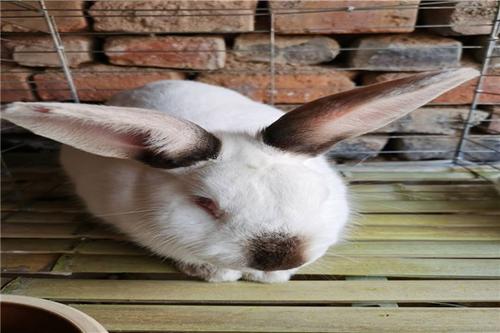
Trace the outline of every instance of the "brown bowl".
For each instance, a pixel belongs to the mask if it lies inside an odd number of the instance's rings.
[[[95,320],[84,313],[71,307],[58,303],[42,299],[32,297],[11,295],[1,295],[1,333],[39,333],[43,332],[58,333],[108,333],[106,329]]]

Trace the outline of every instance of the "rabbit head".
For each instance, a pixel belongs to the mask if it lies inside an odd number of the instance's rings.
[[[175,241],[176,246],[183,249],[186,261],[212,264],[219,267],[241,270],[256,270],[271,271],[292,269],[314,261],[338,240],[347,221],[349,212],[346,190],[340,178],[330,167],[322,155],[338,142],[375,130],[405,115],[435,98],[444,92],[479,75],[475,69],[459,69],[417,74],[409,77],[359,88],[316,100],[291,111],[257,133],[209,132],[193,123],[156,111],[134,108],[62,103],[13,103],[3,110],[3,117],[34,132],[87,152],[111,158],[134,160],[143,172],[165,173],[179,184],[178,199],[157,216],[160,233],[157,237]],[[155,186],[163,186],[160,179]]]

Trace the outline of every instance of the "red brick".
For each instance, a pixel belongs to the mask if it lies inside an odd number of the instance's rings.
[[[397,79],[406,77],[414,74],[416,73],[406,72],[390,72],[386,73],[374,72],[367,72],[362,75],[362,84],[364,85],[368,85]]]
[[[275,78],[275,87],[274,102],[285,104],[304,103],[327,95],[336,93],[354,88],[354,83],[344,74],[333,69],[326,69],[318,67],[311,70],[301,69],[277,72]],[[270,96],[271,76],[267,71],[249,72],[238,73],[238,72],[221,71],[216,73],[208,73],[202,74],[198,77],[198,81],[226,87],[237,91],[257,101],[270,102]]]
[[[134,67],[125,67],[105,65],[87,65],[77,71],[73,71],[73,77],[79,96],[82,101],[104,101],[108,99],[117,92],[142,86],[148,83],[160,80],[179,79],[185,79],[185,74],[174,71],[163,69],[149,69]],[[43,100],[59,100],[57,101],[71,100],[70,92],[62,71],[47,71],[40,74],[35,74],[34,79],[38,94]]]
[[[387,143],[390,138],[386,135],[365,135],[363,136],[344,140],[334,145],[331,150],[327,154],[327,156],[337,161],[352,160],[363,160],[377,156]]]
[[[23,8],[13,3],[1,2],[1,31],[8,32],[35,32],[39,31],[48,32],[49,30],[45,20],[38,12],[30,10],[22,10]],[[58,31],[63,32],[79,31],[87,28],[88,24],[84,16],[84,1],[72,1],[47,1],[45,2],[50,14],[54,16]],[[24,4],[36,8],[40,8],[39,1],[23,1]]]
[[[254,30],[254,17],[257,0],[237,1],[219,0],[215,1],[199,0],[195,1],[187,0],[126,1],[115,1],[97,0],[89,11],[94,20],[94,29],[98,31],[156,32],[245,32]]]
[[[316,64],[328,62],[332,60],[338,55],[340,46],[334,39],[323,36],[275,36],[275,46],[274,59],[275,63],[304,65],[305,64]],[[245,61],[266,62],[270,62],[270,40],[268,34],[244,34],[236,37],[234,48],[236,56],[239,60]]]
[[[439,69],[459,66],[462,52],[462,44],[454,39],[431,35],[417,33],[419,34],[401,34],[369,36],[362,37],[356,40],[351,46],[360,49],[350,52],[349,65],[353,67],[369,70],[382,71],[422,71]]]
[[[470,110],[468,105],[462,106],[444,106],[422,107],[376,131],[378,133],[403,133],[426,134],[445,134],[452,135],[462,131],[463,125],[467,120]],[[488,112],[477,110],[468,121],[472,126],[476,126],[488,118],[489,114]]]
[[[455,105],[469,104],[472,102],[478,79],[473,79],[453,89],[433,100],[430,104]],[[498,76],[486,76],[483,81],[483,85],[482,89],[486,92],[491,92],[491,94],[482,93],[479,99],[480,104],[500,104],[500,95],[497,94],[500,90],[500,69],[491,70],[490,74]],[[363,84],[370,84],[399,78],[411,75],[413,73],[368,73],[363,76]]]
[[[469,104],[473,101],[474,91],[476,90],[478,79],[474,79],[465,83],[454,89],[442,95],[433,101],[434,104]],[[479,104],[500,104],[500,95],[497,94],[500,92],[500,76],[486,76],[483,81],[482,90],[486,92],[482,93],[479,98]],[[499,70],[497,74],[500,74]],[[490,91],[490,94],[486,93]]]
[[[368,33],[395,32],[413,32],[417,16],[419,0],[404,0],[400,1],[384,0],[335,0],[321,1],[299,0],[292,1],[270,0],[269,5],[275,14],[275,29],[278,33],[293,34],[315,33],[322,34],[328,34],[332,33],[343,34]],[[361,8],[386,7],[381,9],[371,10],[348,11],[343,9],[351,6],[355,8]],[[312,13],[290,14],[299,11],[309,11]],[[394,8],[399,5],[403,6],[400,8]],[[326,9],[334,9],[329,11]]]
[[[21,37],[10,37],[8,42],[3,43],[12,55],[12,57],[19,65],[38,67],[60,67],[61,65],[59,58],[54,46],[51,36],[23,36]],[[70,67],[76,67],[83,63],[92,61],[93,56],[92,53],[93,41],[91,38],[83,36],[69,36],[61,38],[66,54],[66,58]]]
[[[215,69],[223,68],[225,60],[225,43],[223,38],[217,37],[165,36],[167,37],[119,37],[107,39],[104,48],[105,52],[111,63],[122,65],[151,66],[170,68]]]
[[[2,64],[1,69],[1,99],[0,97],[1,102],[30,101],[37,100],[33,93],[28,82],[31,75],[33,74],[29,68]]]
[[[430,29],[445,35],[481,35],[490,34],[496,11],[499,2],[495,0],[476,0],[474,1],[451,1],[444,4],[442,9],[433,9],[421,10],[422,20],[424,24],[435,25],[440,25],[443,27],[434,27]]]

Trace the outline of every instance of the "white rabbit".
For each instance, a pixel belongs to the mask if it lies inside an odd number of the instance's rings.
[[[479,75],[475,69],[465,68],[413,75],[409,77],[364,87],[319,99],[286,114],[272,107],[257,103],[231,90],[191,81],[162,81],[116,95],[106,106],[64,103],[12,103],[3,110],[3,117],[36,133],[64,143],[60,160],[90,212],[122,231],[136,242],[162,256],[173,259],[183,272],[210,281],[233,281],[241,278],[263,282],[284,282],[300,267],[310,263],[323,255],[331,245],[337,242],[348,220],[349,208],[345,184],[322,155],[337,142],[377,129],[423,105],[448,90]]]

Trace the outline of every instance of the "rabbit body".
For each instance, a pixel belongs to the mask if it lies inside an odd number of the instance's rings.
[[[62,149],[62,164],[90,212],[117,228],[139,244],[164,257],[173,259],[182,272],[210,281],[233,281],[241,278],[263,282],[285,281],[299,268],[312,262],[324,254],[330,246],[339,241],[348,220],[349,208],[345,184],[322,155],[338,142],[378,129],[418,108],[445,92],[480,75],[477,70],[468,67],[419,74],[363,87],[321,98],[305,104],[286,114],[227,89],[190,81],[161,81],[130,91],[120,93],[111,99],[108,106],[70,103],[13,103],[2,109],[3,117],[38,134],[68,145]]]
[[[175,260],[183,271],[210,281],[229,281],[243,278],[265,282],[286,281],[296,269],[271,271],[250,269],[241,265],[246,237],[251,234],[266,233],[282,227],[292,232],[304,229],[303,233],[311,235],[309,242],[317,242],[310,247],[307,262],[311,261],[324,254],[329,245],[336,241],[347,219],[348,209],[345,186],[323,157],[305,158],[282,152],[255,141],[255,133],[282,116],[283,112],[270,106],[255,102],[240,94],[228,89],[190,81],[159,81],[134,90],[120,93],[112,98],[107,104],[157,110],[195,123],[223,138],[222,159],[233,161],[212,173],[206,170],[194,177],[184,170],[169,172],[149,167],[136,161],[103,157],[64,146],[61,153],[62,164],[91,213],[99,217],[130,237],[136,242],[158,254]],[[225,208],[241,216],[233,218],[233,228],[239,227],[236,233],[204,222],[207,218],[206,213],[191,204],[187,198],[193,182],[212,183],[210,196],[217,196],[220,201],[230,201]],[[193,242],[207,242],[197,252],[203,252],[195,255],[190,247]],[[217,176],[223,172],[226,179],[217,185]],[[260,174],[266,167],[269,171],[269,178]],[[219,256],[229,260],[218,263],[214,258]],[[325,225],[331,225],[326,229],[330,235],[322,234]],[[284,170],[275,166],[285,166]],[[330,207],[322,209],[321,205]]]
[[[273,122],[283,115],[282,111],[271,106],[256,102],[232,90],[225,88],[193,81],[170,80],[151,83],[135,90],[122,92],[112,97],[107,104],[111,105],[135,107],[157,110],[179,118],[188,120],[199,125],[210,132],[221,131],[254,133]]]

